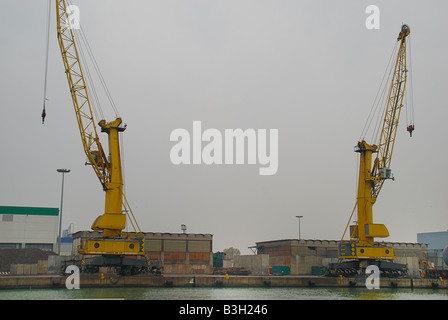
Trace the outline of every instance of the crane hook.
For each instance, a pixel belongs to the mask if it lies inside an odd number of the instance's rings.
[[[414,125],[409,125],[407,126],[407,130],[410,134],[410,137],[412,137],[412,132],[413,132],[415,128],[414,129]]]
[[[45,119],[46,115],[45,104],[44,106],[41,117],[42,117],[42,124],[44,124]]]

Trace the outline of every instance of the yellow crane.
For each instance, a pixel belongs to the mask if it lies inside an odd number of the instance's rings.
[[[389,231],[384,224],[374,223],[373,219],[372,208],[376,201],[384,182],[389,179],[393,179],[390,167],[403,100],[406,86],[408,70],[406,64],[406,39],[410,32],[409,25],[403,25],[398,36],[399,47],[395,62],[393,75],[388,94],[387,104],[385,110],[379,144],[368,144],[365,140],[359,141],[355,147],[355,152],[360,153],[357,201],[341,240],[338,251],[338,257],[341,261],[330,266],[330,272],[336,274],[355,275],[369,265],[377,265],[382,272],[393,275],[406,274],[406,265],[393,262],[396,257],[393,248],[376,243],[373,239],[389,237]],[[344,236],[357,207],[357,220],[355,224],[350,226],[350,241],[344,241]],[[406,128],[412,136],[414,125],[410,125]],[[376,156],[372,165],[372,160],[374,153]]]
[[[85,79],[79,56],[71,19],[68,13],[66,0],[56,0],[57,36],[72,99],[84,151],[88,159],[87,164],[91,165],[105,192],[105,204],[104,213],[94,220],[91,228],[100,232],[100,236],[83,240],[78,252],[84,257],[92,257],[88,259],[82,259],[84,270],[97,271],[100,266],[118,267],[122,273],[132,273],[144,271],[149,263],[146,259],[144,248],[144,237],[137,223],[123,192],[123,179],[120,152],[119,134],[127,128],[119,117],[109,122],[103,119],[98,122],[99,129],[108,136],[108,154],[104,150],[99,138]],[[126,215],[134,228],[134,232],[124,232],[126,225]]]

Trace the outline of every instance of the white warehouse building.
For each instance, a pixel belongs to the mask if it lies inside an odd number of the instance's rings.
[[[59,208],[28,207],[6,206],[0,206],[0,248],[37,248],[45,250],[57,251],[58,228],[59,220]]]

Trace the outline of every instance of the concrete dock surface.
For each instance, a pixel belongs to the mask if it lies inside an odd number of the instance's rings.
[[[240,275],[236,276],[216,275],[200,275],[196,274],[186,275],[145,275],[121,276],[114,274],[81,274],[79,281],[81,287],[270,287],[366,287],[366,278],[331,277],[319,276],[264,276],[250,275],[244,276]],[[69,276],[56,275],[18,276],[8,275],[0,275],[0,289],[37,288],[65,288]],[[389,278],[381,277],[379,285],[383,288],[387,287],[394,288],[425,288],[444,289],[448,288],[447,279],[401,278]]]

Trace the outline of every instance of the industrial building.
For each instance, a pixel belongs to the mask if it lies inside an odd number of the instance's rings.
[[[444,231],[440,232],[435,232],[417,233],[417,241],[420,243],[424,243],[428,244],[428,249],[431,250],[443,250],[448,244],[448,231]]]
[[[224,261],[224,267],[239,267],[249,270],[251,274],[268,275],[280,272],[295,275],[319,274],[326,266],[337,260],[339,241],[329,240],[284,239],[258,242],[252,248],[254,255],[235,256],[232,260]],[[213,234],[208,234],[144,232],[145,246],[145,253],[153,265],[161,267],[164,274],[210,274],[214,273],[213,264]],[[0,248],[35,248],[57,252],[58,243],[59,208],[23,207],[14,207],[0,206]],[[418,274],[422,261],[433,261],[436,267],[444,266],[442,260],[442,252],[448,242],[448,232],[417,233],[418,243],[397,243],[385,242],[381,244],[393,247],[398,262],[407,264],[411,275]],[[63,236],[61,240],[61,255],[77,254],[83,242],[90,238],[99,236],[100,231],[80,231],[72,234],[73,229],[63,230]]]
[[[418,232],[417,237],[418,242],[428,244],[428,261],[432,267],[440,269],[448,269],[448,265],[444,262],[443,257],[443,251],[448,245],[448,231],[443,231],[439,232],[435,232],[419,233]]]
[[[164,274],[213,274],[213,260],[212,243],[213,235],[209,234],[173,233],[144,232],[145,246],[145,253],[149,259],[152,265],[161,266]],[[101,234],[97,231],[81,231],[73,234],[73,252],[76,256],[79,248],[90,238],[97,237]]]
[[[0,206],[0,248],[37,248],[45,250],[56,251],[59,217],[59,208],[53,208],[31,207],[7,206]]]
[[[58,247],[59,245],[59,250],[58,250],[60,255],[65,256],[71,256],[72,254],[73,240],[73,234],[72,223],[67,229],[63,229],[60,241],[57,245]],[[59,241],[59,236],[58,239]]]
[[[277,240],[258,242],[251,248],[255,254],[236,257],[231,263],[233,267],[241,267],[252,271],[252,274],[270,274],[277,269],[285,274],[298,275],[323,274],[324,267],[328,267],[329,263],[337,261],[338,249],[339,241],[331,240],[327,240],[283,239],[284,240]],[[408,265],[408,274],[415,275],[419,273],[419,261],[427,259],[427,245],[419,243],[399,243],[385,242],[381,244],[393,247],[397,257],[396,261],[400,263],[404,263]]]

